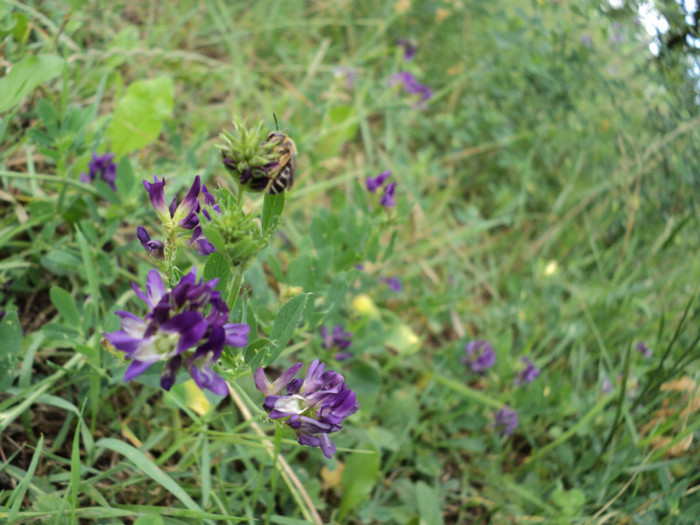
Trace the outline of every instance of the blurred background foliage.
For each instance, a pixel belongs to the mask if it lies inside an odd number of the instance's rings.
[[[0,8],[0,308],[7,310],[3,333],[2,459],[0,504],[20,522],[70,523],[78,517],[105,524],[147,518],[172,523],[261,518],[271,523],[305,523],[303,509],[241,417],[227,402],[199,413],[183,384],[164,396],[153,385],[122,384],[123,362],[99,344],[100,331],[117,328],[113,312],[129,300],[130,280],[142,281],[150,266],[135,238],[136,225],[154,222],[140,179],[166,175],[169,191],[185,191],[196,172],[212,187],[228,183],[213,144],[233,116],[278,122],[297,141],[297,182],[289,197],[280,236],[245,276],[250,308],[262,333],[267,335],[282,302],[300,288],[308,295],[300,325],[277,368],[322,356],[319,326],[341,323],[353,333],[354,359],[333,365],[358,393],[361,408],[336,439],[343,451],[330,462],[276,434],[276,441],[325,521],[343,523],[695,523],[698,515],[698,285],[700,281],[697,8],[675,2],[515,0],[223,2],[27,2],[5,1]],[[94,151],[118,153],[118,191],[77,181]],[[388,217],[364,192],[364,178],[389,169],[397,183],[398,206]],[[478,338],[493,342],[498,364],[488,375],[475,377],[460,362],[465,342]],[[506,403],[519,411],[520,427],[509,439],[493,433],[492,411]],[[424,107],[390,80],[404,70],[434,91]],[[539,379],[525,387],[512,384],[526,354],[543,370]],[[653,37],[645,31],[651,12],[670,27]],[[419,49],[407,62],[397,39],[411,38]],[[181,493],[152,472],[155,465],[167,472]],[[398,277],[404,286],[397,293],[381,280]],[[633,350],[640,341],[652,348],[651,359]],[[184,254],[179,265],[203,264],[203,259]],[[23,333],[10,326],[16,310]],[[125,460],[126,445],[142,451]],[[257,401],[248,378],[242,387]]]

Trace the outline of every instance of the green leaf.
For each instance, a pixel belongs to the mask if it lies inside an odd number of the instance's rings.
[[[94,444],[98,448],[107,448],[122,455],[135,465],[143,474],[149,477],[159,484],[184,504],[189,510],[201,510],[197,504],[178,483],[162,470],[142,452],[136,448],[119,440],[112,438],[102,438]]]
[[[264,199],[261,223],[263,231],[263,235],[266,236],[270,234],[278,224],[285,205],[285,192],[275,195],[265,194]]]
[[[42,327],[41,332],[48,339],[54,341],[66,343],[77,343],[81,338],[81,332],[72,327],[56,323],[48,323]]]
[[[57,286],[53,286],[50,290],[50,297],[51,301],[63,318],[67,325],[78,329],[80,325],[80,315],[73,299],[68,292]]]
[[[377,480],[380,462],[378,453],[373,454],[354,454],[349,457],[346,463],[342,476],[343,485],[345,489],[340,504],[338,517],[341,522],[350,511],[362,502],[366,500]]]
[[[203,275],[204,280],[207,281],[217,278],[221,279],[220,280],[215,289],[222,291],[226,289],[231,278],[231,271],[230,266],[220,251],[212,253],[208,257],[204,268]]]
[[[578,514],[585,503],[585,493],[579,489],[563,490],[565,489],[556,489],[551,496],[551,500],[556,506],[560,508],[565,515],[573,516]]]
[[[137,150],[156,140],[160,133],[165,120],[170,117],[173,109],[174,99],[174,84],[172,79],[168,77],[158,77],[153,79],[132,82],[127,89],[125,94],[116,104],[113,117],[107,130],[107,136],[112,142],[112,151],[118,156]]]
[[[441,525],[444,523],[442,517],[440,502],[435,490],[424,482],[420,481],[415,484],[415,491],[416,501],[420,517],[420,523],[427,525]]]
[[[9,388],[17,372],[17,356],[19,352],[22,339],[22,332],[16,311],[8,311],[5,316],[0,322],[0,341],[3,341],[0,345],[0,391],[4,391]]]
[[[0,80],[0,113],[18,104],[39,85],[57,76],[61,73],[63,65],[63,58],[49,53],[25,58],[13,66],[9,73]]]
[[[276,346],[266,360],[265,366],[269,366],[282,352],[291,338],[294,331],[298,325],[310,294],[299,294],[288,301],[279,311],[272,328],[270,337]]]
[[[163,518],[156,514],[146,514],[142,515],[134,521],[134,525],[163,525],[164,523]]]

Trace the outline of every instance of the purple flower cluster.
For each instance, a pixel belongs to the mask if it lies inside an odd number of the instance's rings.
[[[185,197],[178,205],[175,197],[168,206],[164,197],[165,177],[161,181],[154,175],[154,182],[143,180],[144,186],[148,192],[151,203],[159,218],[164,226],[179,228],[192,231],[192,235],[188,243],[190,247],[194,246],[200,255],[208,255],[216,250],[203,234],[199,219],[200,212],[209,220],[211,220],[208,212],[200,203],[200,195],[202,196],[205,205],[211,205],[216,212],[221,213],[220,209],[213,196],[202,183],[198,174]],[[150,253],[157,256],[159,247],[154,248],[149,234],[143,227],[139,227],[144,231],[137,230],[138,237],[143,247]]]
[[[400,292],[402,289],[402,284],[400,280],[396,277],[390,277],[388,278],[384,277],[380,279],[383,282],[391,289],[396,292]]]
[[[103,334],[115,348],[126,353],[131,362],[125,373],[124,380],[129,382],[158,361],[167,361],[160,381],[161,387],[168,391],[174,384],[177,372],[183,364],[201,390],[207,388],[218,395],[226,395],[228,391],[227,383],[210,368],[220,359],[224,345],[243,347],[247,345],[250,328],[247,324],[228,323],[229,309],[218,291],[213,291],[219,279],[197,282],[194,268],[190,273],[184,276],[172,290],[167,291],[157,270],[151,270],[147,276],[145,294],[132,282],[136,295],[147,304],[150,309],[144,320],[127,311],[114,312],[121,318],[121,330]]]
[[[645,358],[649,359],[653,355],[651,350],[645,343],[641,342],[639,342],[636,346],[636,350]]]
[[[117,190],[115,183],[117,172],[117,166],[113,161],[115,154],[106,153],[100,156],[96,153],[93,153],[92,159],[88,166],[89,173],[81,173],[80,178],[81,182],[89,183],[93,182],[99,176],[104,182],[108,184],[113,191]]]
[[[341,430],[343,420],[357,411],[359,407],[355,392],[348,388],[342,375],[332,370],[325,371],[325,364],[316,359],[310,365],[305,379],[293,378],[302,366],[301,362],[286,371],[273,383],[269,383],[262,367],[257,369],[254,375],[255,387],[266,396],[263,405],[271,419],[286,419],[285,423],[295,430],[299,444],[320,448],[325,456],[330,459],[337,448],[328,434]],[[288,395],[278,395],[284,387]]]
[[[396,42],[398,46],[403,48],[404,52],[404,61],[411,61],[414,57],[418,49],[418,48],[415,42],[409,39],[403,38],[399,38]]]
[[[373,178],[368,176],[366,179],[366,187],[369,192],[374,193],[381,187],[382,187],[387,178],[391,175],[391,171],[388,170],[381,173],[377,176]],[[391,182],[386,186],[380,199],[380,204],[385,207],[391,207],[395,206],[395,192],[396,182]]]
[[[422,108],[428,107],[426,103],[433,95],[433,90],[427,85],[419,83],[411,73],[404,71],[393,75],[389,83],[390,86],[394,86],[400,84],[402,85],[406,93],[413,95],[420,95],[420,101],[413,107]]]
[[[527,357],[523,357],[519,360],[527,366],[524,369],[520,371],[514,382],[516,385],[520,385],[524,383],[531,383],[541,374],[541,370],[531,361]]]
[[[495,354],[491,343],[483,340],[476,340],[470,342],[465,345],[465,349],[466,355],[461,360],[462,363],[469,366],[473,373],[483,374],[487,370],[491,368],[495,365]]]
[[[344,331],[342,325],[335,325],[331,334],[324,325],[321,329],[321,334],[323,341],[322,345],[324,349],[329,350],[335,348],[342,350],[344,350],[352,346],[352,340],[351,342],[352,333]],[[335,360],[342,361],[348,359],[354,355],[352,352],[347,351],[345,352],[340,352],[335,355]]]
[[[517,412],[506,405],[501,409],[494,412],[495,424],[495,429],[503,435],[508,436],[512,434],[517,427],[519,422]]]

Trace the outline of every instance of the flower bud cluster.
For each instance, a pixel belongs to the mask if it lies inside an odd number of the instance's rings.
[[[264,191],[270,181],[270,174],[277,164],[277,159],[274,152],[275,142],[266,142],[267,134],[263,127],[263,123],[259,121],[256,126],[249,128],[241,120],[233,119],[233,133],[225,130],[220,134],[221,142],[217,146],[221,152],[223,165],[234,177],[241,187],[247,191],[258,192]]]

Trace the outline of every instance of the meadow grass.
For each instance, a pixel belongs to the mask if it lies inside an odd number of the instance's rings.
[[[0,285],[0,506],[0,519],[12,523],[373,523],[698,523],[699,340],[698,115],[695,90],[682,60],[652,57],[630,6],[616,11],[585,0],[562,3],[537,1],[245,2],[32,2],[0,4]],[[263,228],[277,226],[273,201],[285,207],[276,233],[245,269],[230,268],[223,256],[180,249],[173,264],[185,274],[193,265],[207,279],[220,276],[233,321],[251,324],[251,346],[225,350],[217,369],[229,384],[229,396],[205,395],[182,373],[169,393],[159,388],[159,371],[123,382],[128,362],[102,335],[119,329],[118,309],[143,314],[130,283],[142,285],[154,264],[136,239],[137,224],[158,233],[158,222],[140,180],[167,177],[166,198],[185,193],[197,173],[210,189],[235,187],[214,144],[235,117],[274,129],[273,115],[298,146],[296,182],[281,202],[247,193],[242,205],[247,214],[264,208]],[[318,448],[300,446],[289,428],[269,420],[251,374],[261,364],[274,379],[286,368],[318,358],[343,375],[360,404],[333,438],[339,450],[327,460]],[[116,192],[104,180],[81,181],[93,153],[116,153]],[[396,206],[384,208],[366,188],[366,178],[388,170],[396,187]],[[339,325],[352,334],[351,359],[338,362],[319,332]],[[479,340],[490,343],[496,363],[480,372],[466,360],[465,344]],[[517,411],[517,428],[504,433],[495,415],[505,408]],[[523,381],[524,356],[540,370],[540,376]],[[418,52],[408,61],[400,38],[415,40]],[[420,88],[397,81],[399,73],[409,73]]]

